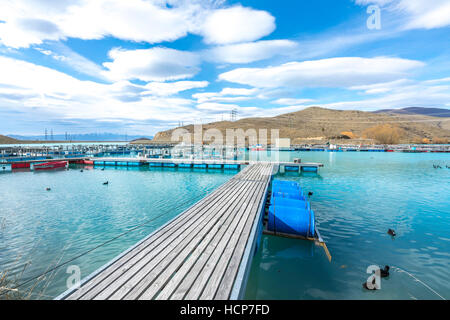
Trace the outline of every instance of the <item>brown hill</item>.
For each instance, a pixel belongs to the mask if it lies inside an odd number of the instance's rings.
[[[0,144],[12,144],[19,143],[20,141],[16,139],[11,138],[7,136],[0,135]]]
[[[291,138],[291,144],[335,142],[342,142],[346,139],[353,138],[345,141],[356,143],[362,141],[368,142],[367,132],[372,132],[375,127],[387,124],[401,132],[397,143],[408,143],[419,142],[425,139],[439,139],[450,140],[450,118],[436,117],[421,115],[377,113],[358,111],[350,111],[334,110],[317,107],[311,107],[301,111],[280,115],[275,117],[259,118],[247,118],[232,122],[226,121],[203,124],[203,131],[211,128],[218,129],[224,134],[226,129],[241,129],[246,130],[252,128],[258,130],[264,128],[268,129],[270,136],[270,129],[279,129],[280,138]],[[174,129],[157,133],[152,141],[154,143],[170,142],[172,133]],[[193,124],[182,127],[193,133]]]

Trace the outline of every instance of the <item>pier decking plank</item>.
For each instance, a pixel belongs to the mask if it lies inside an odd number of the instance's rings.
[[[224,270],[228,265],[242,231],[245,226],[251,226],[255,223],[254,218],[263,196],[263,192],[267,181],[263,179],[259,181],[253,180],[249,186],[256,189],[252,196],[248,201],[246,206],[241,207],[236,216],[237,223],[234,230],[230,233],[222,240],[221,245],[214,248],[215,252],[209,259],[209,265],[202,269],[202,273],[196,278],[202,280],[192,285],[185,299],[212,299],[218,287],[223,275]],[[248,237],[243,237],[241,242],[246,245]],[[268,175],[270,173],[266,170],[264,174]],[[234,278],[229,281],[234,283]],[[239,265],[235,267],[238,269]]]
[[[201,206],[209,206],[215,201],[220,202],[222,197],[218,196],[216,199],[209,197],[204,198],[168,224],[159,229],[135,246],[132,250],[115,261],[109,266],[103,270],[102,270],[100,275],[96,276],[96,282],[92,281],[84,285],[70,296],[70,299],[78,299],[85,295],[89,291],[96,287],[95,291],[89,293],[90,296],[95,296],[96,291],[101,291],[102,287],[114,280],[133,265],[133,260],[139,260],[145,257],[156,248],[164,241],[169,241],[180,234],[184,229],[190,227],[193,223],[198,222],[199,213],[197,209]],[[227,187],[227,186],[223,185],[216,190],[217,194]],[[233,178],[229,181],[231,185],[235,185]],[[101,282],[107,278],[106,284]]]
[[[248,267],[250,259],[245,259],[244,249],[253,241],[250,231],[257,223],[258,211],[261,207],[274,166],[268,163],[260,163],[248,166],[223,185],[188,209],[91,276],[82,283],[79,289],[70,290],[60,296],[60,299],[179,299],[191,298],[211,299],[219,295],[219,288],[222,288],[220,294],[225,299],[229,298],[239,269]]]

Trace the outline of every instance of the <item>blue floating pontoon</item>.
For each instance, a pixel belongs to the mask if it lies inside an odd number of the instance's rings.
[[[162,167],[163,166],[162,163],[150,162],[149,165],[151,167]]]
[[[224,164],[223,168],[226,169],[238,170],[240,165],[238,164]]]
[[[139,162],[128,162],[128,166],[134,166],[132,167],[137,166],[141,166],[141,163]]]
[[[176,167],[176,164],[174,163],[163,163],[163,167],[172,167],[170,168]]]
[[[303,172],[317,172],[318,170],[318,168],[314,166],[314,167],[303,166],[302,169]]]
[[[302,207],[297,207],[276,205],[269,207],[268,222],[268,229],[275,232],[279,232],[287,234],[292,234],[310,238],[314,238],[315,223],[315,219],[313,210],[308,210]]]
[[[297,183],[292,181],[273,180],[272,185],[272,193],[268,213],[268,218],[267,229],[271,232],[304,237],[307,238],[315,238],[315,218],[314,213],[303,193],[303,191]]]

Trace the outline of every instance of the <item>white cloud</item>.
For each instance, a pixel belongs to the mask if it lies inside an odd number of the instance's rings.
[[[373,94],[386,93],[392,91],[397,88],[405,86],[406,84],[410,84],[414,82],[414,81],[407,79],[401,79],[397,80],[385,83],[380,83],[367,85],[357,86],[350,87],[349,89],[354,90],[358,90],[363,91],[367,94]]]
[[[407,72],[425,65],[422,62],[411,60],[396,58],[382,57],[372,58],[350,57],[344,57],[342,58],[336,58],[298,62],[292,62],[276,66],[271,66],[264,68],[239,68],[219,75],[219,79],[222,80],[262,88],[291,87],[301,88],[304,87],[347,87],[371,84],[390,81],[404,77]]]
[[[148,94],[158,96],[167,96],[176,94],[180,92],[192,89],[198,88],[202,88],[207,87],[209,83],[206,81],[179,81],[177,82],[168,82],[164,83],[160,82],[152,82],[145,85],[145,87],[148,91],[143,92],[143,94]]]
[[[450,100],[450,83],[446,83],[445,79],[437,79],[424,81],[403,80],[393,83],[393,82],[377,84],[375,87],[361,87],[362,90],[367,90],[365,93],[375,97],[350,101],[340,101],[320,105],[327,108],[354,110],[361,110],[372,111],[382,109],[393,109],[409,107],[429,107],[442,108],[449,104]],[[377,90],[375,89],[387,88],[386,90]],[[371,91],[373,88],[376,91]]]
[[[102,63],[110,71],[104,72],[105,77],[116,80],[127,79],[138,79],[144,81],[162,81],[183,79],[193,77],[199,71],[200,57],[194,53],[165,48],[156,47],[149,49],[128,50],[118,49],[114,49],[109,52],[109,56],[114,61]]]
[[[224,9],[220,9],[213,11],[206,17],[205,21],[201,27],[201,32],[204,36],[205,42],[213,44],[227,44],[253,41],[261,38],[271,33],[275,30],[275,18],[266,11],[256,10],[240,6],[235,6]]]
[[[259,90],[255,88],[251,89],[243,88],[224,88],[219,92],[210,92],[198,93],[191,95],[195,100],[196,98],[198,103],[213,102],[233,102],[249,100],[251,99],[251,96],[255,95]]]
[[[267,108],[251,106],[245,107],[232,103],[203,102],[196,105],[193,100],[169,95],[191,88],[199,88],[208,85],[201,81],[182,81],[166,83],[149,83],[145,85],[134,84],[128,81],[121,81],[110,84],[103,84],[90,81],[82,81],[61,72],[27,62],[0,56],[0,99],[2,110],[12,110],[22,112],[37,112],[48,120],[50,116],[54,119],[71,120],[76,119],[112,122],[117,121],[133,123],[143,131],[147,130],[153,133],[154,127],[146,129],[142,121],[159,121],[164,123],[170,119],[191,123],[197,119],[212,121],[219,120],[221,115],[227,116],[230,110],[237,109],[239,117],[271,116],[300,110],[306,107],[306,99],[278,99],[280,104],[301,103],[284,107]],[[450,84],[447,78],[422,81],[398,81],[350,89],[362,91],[361,95],[367,95],[364,91],[386,87],[393,87],[389,92],[379,93],[373,98],[364,98],[353,101],[338,101],[320,105],[327,108],[373,110],[388,108],[399,108],[411,106],[444,107],[450,105]],[[235,88],[224,88],[221,92],[212,94],[230,98],[246,97],[251,98],[259,94],[259,89]],[[164,125],[159,129],[165,129]]]
[[[356,4],[363,5],[376,4],[382,6],[387,9],[402,16],[402,17],[404,19],[402,29],[429,29],[445,27],[450,25],[450,2],[447,0],[355,0]]]
[[[230,63],[247,63],[267,59],[277,55],[288,55],[298,48],[298,44],[296,42],[288,40],[264,40],[266,41],[261,41],[220,46],[206,50],[203,55],[206,60],[210,60],[215,62]]]
[[[58,62],[67,66],[71,68],[79,73],[88,75],[95,78],[101,78],[104,71],[101,66],[98,65],[90,60],[75,52],[68,47],[60,43],[53,43],[45,48],[35,47],[35,49],[43,54],[52,58]]]
[[[254,89],[240,88],[223,88],[220,93],[220,95],[233,95],[250,96],[255,94],[258,90],[259,89],[253,88]]]
[[[439,83],[443,83],[450,82],[450,77],[446,77],[446,78],[435,79],[424,81],[424,83],[435,84]]]
[[[361,5],[367,5],[374,4],[382,6],[392,3],[392,2],[396,0],[355,0],[355,3]]]
[[[291,105],[289,106],[296,105],[302,105],[306,103],[309,103],[315,100],[311,99],[304,99],[286,98],[281,98],[274,101],[273,102],[273,103],[283,105]]]
[[[27,62],[0,56],[0,102],[3,107],[12,108],[18,111],[37,110],[42,114],[49,114],[62,119],[86,119],[105,120],[118,119],[139,121],[149,119],[164,120],[171,119],[189,119],[193,114],[193,100],[174,97],[163,97],[147,95],[149,88],[126,81],[122,81],[111,84],[103,84],[90,81],[82,81],[58,71],[52,69]],[[178,89],[184,85],[174,84]]]
[[[7,46],[15,48],[27,47],[33,44],[41,44],[47,40],[63,40],[71,37],[85,40],[90,39],[101,39],[105,37],[111,37],[138,42],[157,43],[176,40],[185,36],[189,33],[203,35],[207,43],[224,44],[256,40],[272,32],[275,28],[275,19],[267,12],[239,6],[222,9],[216,9],[222,6],[223,1],[203,0],[182,1],[166,0],[76,0],[58,1],[36,0],[1,0],[0,5],[0,20],[5,23],[0,23],[0,42]]]
[[[109,36],[127,40],[144,41],[151,43],[174,40],[186,35],[190,27],[191,9],[190,7],[168,9],[163,1],[154,1],[132,0],[123,1],[117,0],[101,0],[91,1],[87,0],[73,1],[67,1],[60,6],[59,10],[53,10],[54,1],[26,1],[15,0],[11,1],[4,1],[0,7],[0,19],[7,22],[0,25],[0,38],[5,45],[17,48],[26,47],[32,44],[40,44],[44,40],[56,40],[71,37],[83,39],[98,39]]]

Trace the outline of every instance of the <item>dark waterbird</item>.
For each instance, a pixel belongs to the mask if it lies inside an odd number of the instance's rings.
[[[83,172],[83,169],[81,169],[80,172]]]
[[[385,268],[380,270],[380,274],[382,278],[390,276],[389,275],[389,271],[390,267],[386,265],[387,266],[383,267]]]
[[[308,196],[312,196],[313,194],[314,193],[310,191],[309,193],[308,191]]]
[[[388,234],[394,237],[396,236],[396,232],[392,229],[389,228],[387,232]]]
[[[52,189],[48,187],[47,186],[46,191],[50,191]]]
[[[108,185],[109,183],[109,181],[107,181],[102,184],[104,185]]]

